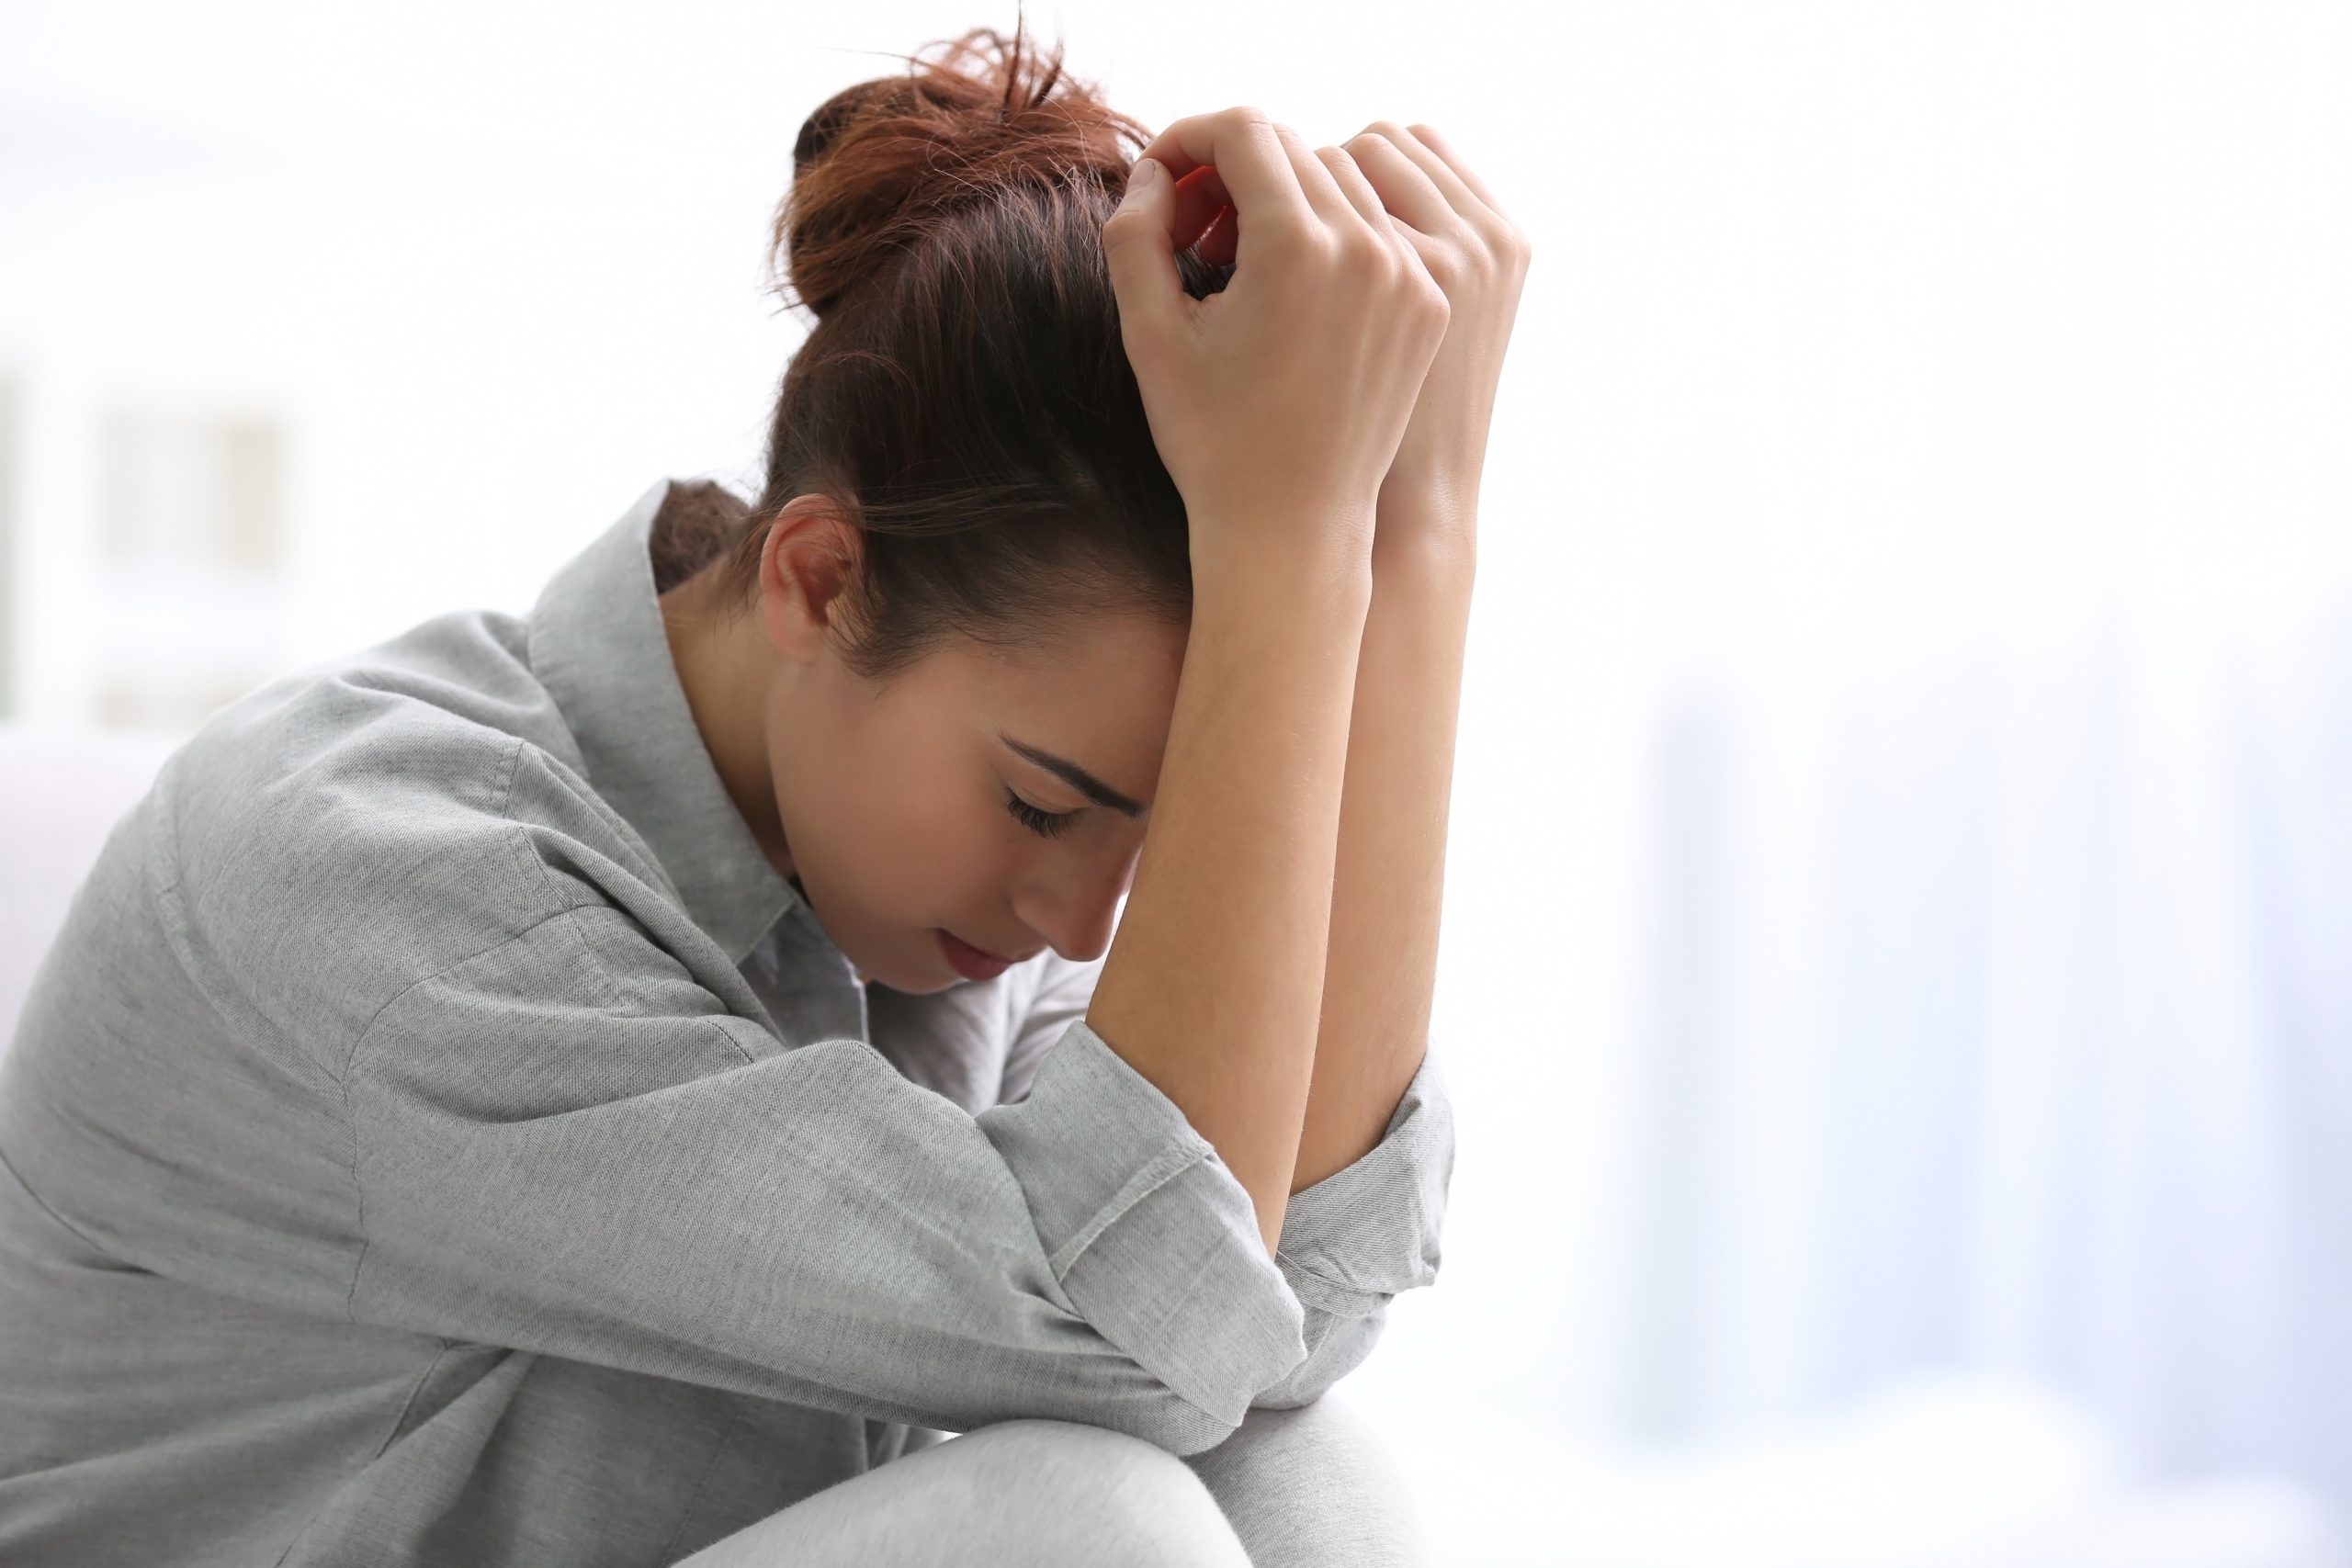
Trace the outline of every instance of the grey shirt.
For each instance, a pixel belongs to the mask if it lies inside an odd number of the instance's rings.
[[[1267,1258],[1248,1193],[1180,1111],[1084,1021],[1098,968],[1048,953],[994,979],[916,997],[865,984],[754,842],[704,749],[669,657],[649,545],[671,488],[664,480],[560,570],[526,616],[462,611],[257,689],[210,718],[115,827],[36,977],[0,1077],[0,1561],[11,1564],[660,1565],[941,1434],[1026,1416],[1099,1424],[1188,1454],[1219,1442],[1251,1407],[1310,1401],[1369,1354],[1394,1293],[1433,1280],[1453,1152],[1452,1115],[1431,1053],[1370,1154],[1289,1201],[1277,1261]]]

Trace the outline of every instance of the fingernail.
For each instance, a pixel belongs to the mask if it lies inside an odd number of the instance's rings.
[[[1140,158],[1132,167],[1120,205],[1123,208],[1135,204],[1145,191],[1148,190],[1156,180],[1164,175],[1165,170],[1155,159]]]

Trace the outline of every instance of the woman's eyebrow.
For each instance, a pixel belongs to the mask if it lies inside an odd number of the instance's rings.
[[[1097,804],[1115,809],[1131,818],[1140,818],[1149,807],[1110,787],[1080,764],[1014,739],[1000,729],[995,736],[1003,744],[1035,764],[1053,773]]]

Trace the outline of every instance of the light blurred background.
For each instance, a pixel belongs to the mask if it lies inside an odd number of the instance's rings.
[[[1396,1434],[1448,1563],[2342,1564],[2352,1561],[2352,7],[2338,4],[1611,4],[1149,7],[1074,0],[1028,14],[1117,105],[1147,121],[1252,102],[1326,143],[1385,117],[1439,125],[1487,177],[1536,244],[1487,468],[1435,1023],[1462,1134],[1442,1283],[1397,1301],[1374,1359],[1340,1386]],[[760,291],[763,238],[801,118],[833,90],[1012,6],[413,3],[401,6],[12,0],[0,9],[0,719],[20,735],[119,729],[165,744],[259,682],[461,606],[526,611],[548,575],[663,474],[749,478],[775,382],[804,328]]]

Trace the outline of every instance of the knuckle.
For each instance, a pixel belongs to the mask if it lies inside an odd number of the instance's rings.
[[[1312,262],[1317,258],[1321,246],[1317,223],[1285,209],[1251,220],[1250,233],[1262,243],[1262,250],[1291,262]]]
[[[1450,308],[1442,294],[1432,290],[1428,300],[1411,313],[1410,318],[1423,343],[1432,346],[1442,342],[1450,324]]]
[[[1295,133],[1261,109],[1245,106],[1228,111],[1240,132],[1250,139],[1265,142],[1291,142],[1295,141]]]
[[[1441,321],[1450,314],[1451,305],[1449,292],[1425,262],[1413,268],[1409,289],[1415,307],[1434,316]]]
[[[1400,251],[1392,251],[1385,282],[1385,291],[1389,300],[1389,308],[1401,316],[1410,318],[1419,312],[1423,303],[1423,291],[1428,287],[1425,270],[1414,257]]]
[[[1523,265],[1530,255],[1531,246],[1524,232],[1509,216],[1497,212],[1473,224],[1473,231],[1487,254],[1506,267]]]
[[[1340,249],[1351,269],[1379,276],[1392,271],[1397,264],[1394,247],[1367,223],[1359,221],[1343,231]]]

